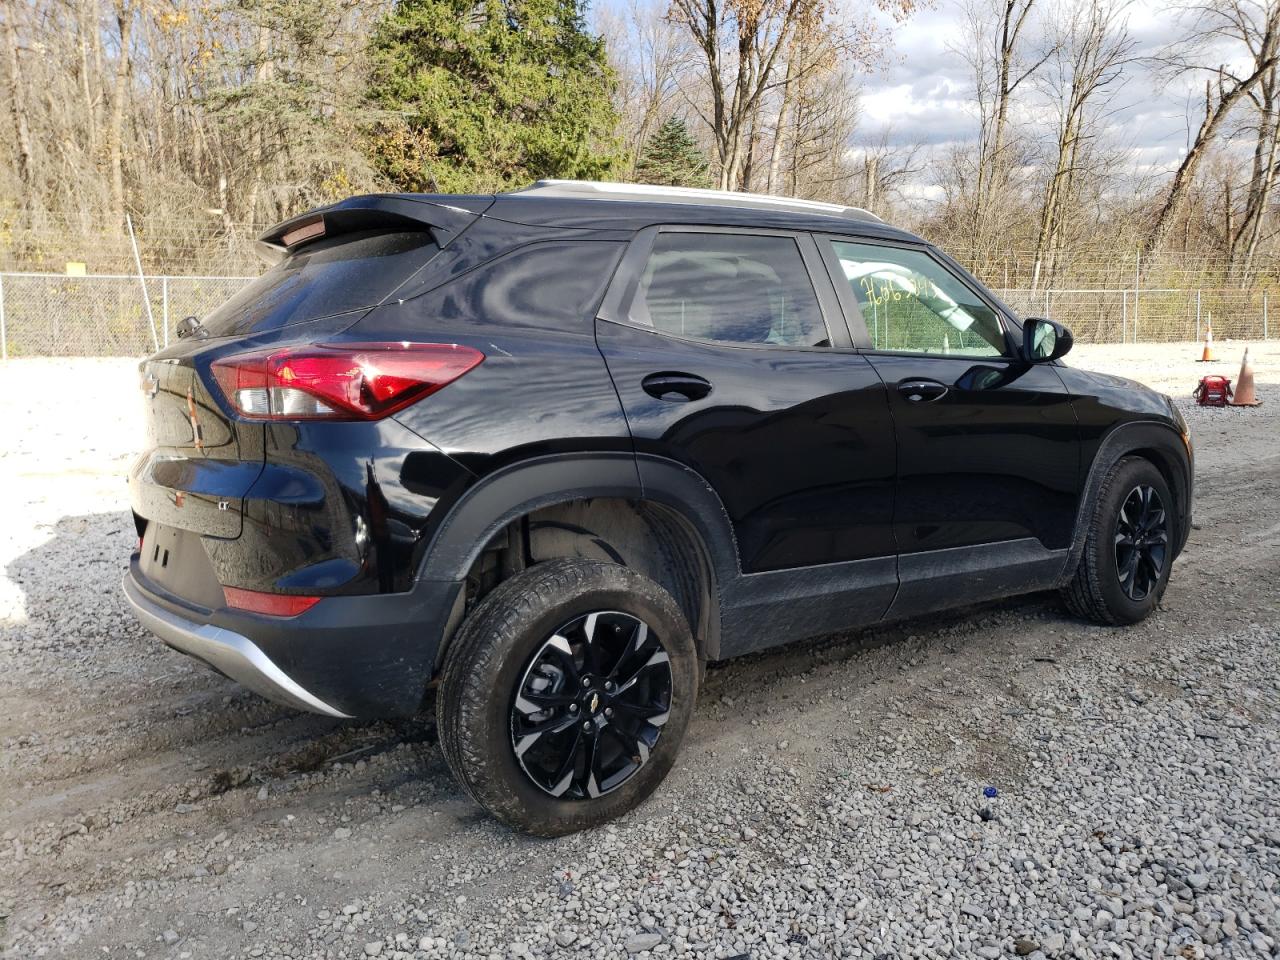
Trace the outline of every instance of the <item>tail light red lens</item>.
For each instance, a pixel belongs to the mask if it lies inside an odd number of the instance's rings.
[[[398,342],[373,343],[319,344],[269,349],[225,358],[212,363],[212,373],[228,402],[245,418],[264,420],[375,420],[389,415],[446,386],[482,362],[485,354],[463,345]]]
[[[228,606],[239,610],[278,617],[294,617],[313,607],[322,598],[313,596],[275,594],[229,587],[223,587],[224,596]]]

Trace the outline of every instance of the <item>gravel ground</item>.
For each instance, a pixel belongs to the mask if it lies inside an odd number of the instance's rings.
[[[118,588],[133,538],[122,475],[141,439],[132,361],[12,361],[0,368],[0,479],[10,507],[0,519],[0,941],[6,957],[778,957],[1275,957],[1280,935],[1280,343],[1254,349],[1262,408],[1201,410],[1183,401],[1198,444],[1197,524],[1159,613],[1136,627],[1109,630],[1071,620],[1050,596],[1031,596],[754,656],[710,669],[683,759],[649,804],[609,828],[559,840],[529,840],[491,822],[448,778],[430,722],[347,723],[294,713],[261,700],[163,647],[130,620]],[[1203,372],[1195,345],[1077,347],[1071,363],[1134,377],[1185,398]],[[1240,344],[1219,344],[1219,372],[1235,376]],[[50,401],[49,382],[77,384],[76,400]]]

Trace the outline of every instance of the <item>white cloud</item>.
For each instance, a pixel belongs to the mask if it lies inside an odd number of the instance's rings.
[[[937,8],[920,12],[906,23],[892,27],[893,49],[886,53],[882,69],[863,80],[861,100],[863,119],[859,137],[872,144],[887,135],[891,143],[943,145],[976,140],[978,124],[967,63],[951,49],[963,39],[963,17],[957,0],[943,0]],[[1149,63],[1133,63],[1112,104],[1108,125],[1113,139],[1126,150],[1135,173],[1171,171],[1185,151],[1188,128],[1199,125],[1203,76],[1164,77]],[[1152,56],[1177,40],[1183,27],[1169,5],[1155,0],[1137,0],[1130,9],[1130,29],[1138,43],[1137,55]],[[1051,130],[1051,113],[1030,103],[1030,90],[1017,110],[1017,118],[1033,135]],[[1033,47],[1038,37],[1030,35]]]

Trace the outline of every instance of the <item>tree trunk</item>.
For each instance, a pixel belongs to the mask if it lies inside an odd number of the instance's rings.
[[[873,211],[878,199],[879,177],[879,159],[874,155],[867,155],[864,160],[864,176],[863,205],[866,210]]]
[[[1280,116],[1271,124],[1271,135],[1264,178],[1250,225],[1241,270],[1241,277],[1247,279],[1252,273],[1254,260],[1256,256],[1274,187],[1277,170],[1277,149],[1280,138]]]
[[[79,9],[79,21],[77,25],[79,43],[81,92],[84,102],[84,113],[86,124],[86,145],[89,156],[96,156],[98,150],[97,105],[91,86],[91,77],[94,68],[91,62],[91,38],[95,36],[98,30],[96,4],[90,5],[82,2]]]
[[[1262,93],[1249,194],[1243,219],[1238,230],[1229,235],[1232,273],[1243,282],[1249,277],[1265,221],[1276,174],[1278,140],[1280,136],[1280,112],[1277,108],[1276,93],[1277,73],[1273,68],[1262,81]]]
[[[1042,206],[1035,256],[1036,269],[1033,274],[1038,284],[1040,277],[1046,273],[1045,261],[1051,248],[1057,225],[1060,192],[1065,174],[1065,146],[1060,141],[1057,165],[1046,188],[1045,196]]]
[[[1143,261],[1148,263],[1153,252],[1162,246],[1175,222],[1201,163],[1218,130],[1234,106],[1260,79],[1274,64],[1274,59],[1269,59],[1249,76],[1228,89],[1221,90],[1217,102],[1213,103],[1211,82],[1206,82],[1206,105],[1205,116],[1187,153],[1174,175],[1170,188],[1144,243],[1141,252]]]
[[[260,120],[253,134],[254,152],[251,184],[247,199],[246,221],[252,225],[257,223],[257,212],[267,160],[266,153],[266,136]],[[270,38],[266,27],[260,26],[257,39],[257,50],[256,83],[264,85],[273,80],[274,72],[270,46]]]
[[[990,162],[992,176],[988,178],[989,188],[995,187],[999,178],[998,170],[1002,160],[1010,95],[1010,77],[1015,44],[1022,21],[1015,26],[1012,21],[1016,0],[1006,0],[1005,9],[1001,25],[1001,44],[996,106],[991,142]],[[1029,1],[1027,9],[1031,6]]]
[[[775,127],[775,134],[770,156],[766,192],[773,194],[778,192],[779,185],[778,181],[785,138],[785,131],[791,106],[795,72],[794,65],[796,57],[800,55],[798,42],[793,44],[791,54],[788,58],[787,69],[782,89],[782,98]]]
[[[1008,167],[1005,157],[1009,110],[1015,90],[1044,60],[1034,65],[1017,78],[1013,76],[1019,39],[1036,0],[1004,0],[1000,14],[997,76],[991,113],[983,116],[980,137],[976,188],[972,218],[972,244],[975,254],[986,245],[991,229],[992,206],[998,193],[1008,184]]]
[[[736,190],[741,173],[741,139],[737,131],[725,131],[723,137],[717,139],[719,156],[721,161],[717,185],[720,190]]]
[[[750,131],[746,141],[746,152],[743,165],[741,188],[746,191],[752,191],[755,174],[755,161],[759,137],[758,127],[759,123],[759,110],[752,114]]]
[[[11,7],[4,19],[4,34],[6,66],[12,116],[15,130],[19,178],[25,194],[21,201],[25,204],[31,204],[34,200],[32,193],[33,169],[32,147],[27,115],[21,84],[21,71],[18,54],[17,31],[14,22],[16,7]]]
[[[110,171],[112,213],[117,221],[123,225],[125,212],[125,198],[123,168],[123,131],[126,103],[131,72],[130,45],[133,14],[129,2],[119,2],[116,7],[120,49],[116,66],[111,117],[108,132],[108,154]]]
[[[1056,265],[1056,252],[1060,245],[1060,235],[1073,194],[1073,173],[1075,169],[1086,101],[1090,90],[1077,78],[1072,84],[1059,133],[1057,161],[1043,203],[1035,257],[1036,270],[1035,276],[1047,286],[1051,284]]]
[[[731,93],[726,91],[726,70],[722,60],[723,46],[719,34],[722,11],[719,0],[672,0],[672,16],[691,31],[703,59],[712,108],[707,119],[713,135],[720,165],[717,182],[722,190],[740,189],[746,159],[744,139],[749,125],[754,122],[770,84],[780,52],[790,41],[801,7],[801,0],[790,0],[778,11],[735,12],[734,18],[725,20],[735,24],[731,73],[733,77]]]

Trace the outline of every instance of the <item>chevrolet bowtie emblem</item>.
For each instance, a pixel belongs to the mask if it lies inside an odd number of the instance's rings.
[[[590,712],[594,714],[597,710],[601,699],[597,693],[593,693],[589,706]]]
[[[147,374],[143,380],[143,388],[144,392],[148,398],[154,398],[158,392],[159,382],[158,378],[151,374]]]

